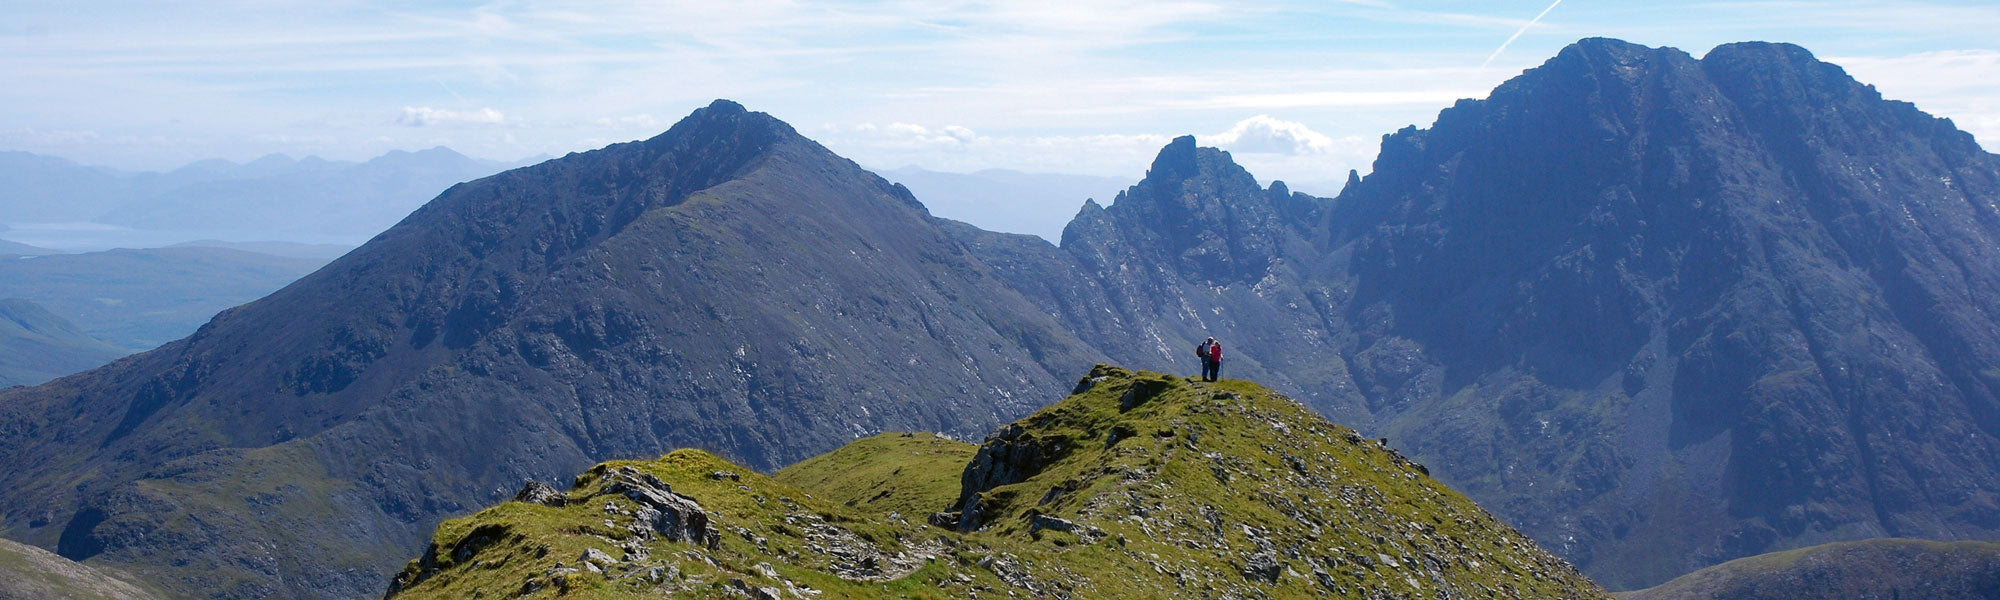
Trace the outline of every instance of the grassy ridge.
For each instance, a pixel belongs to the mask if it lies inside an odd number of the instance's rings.
[[[579,477],[558,507],[514,501],[441,525],[428,551],[400,574],[395,598],[547,597],[709,597],[950,598],[1004,596],[1097,598],[1266,597],[1402,597],[1603,598],[1604,592],[1569,566],[1425,474],[1422,467],[1255,384],[1234,379],[1208,385],[1159,374],[1099,366],[1069,398],[1007,427],[978,447],[925,434],[876,435],[766,477],[699,451],[680,450],[653,461],[608,462]],[[702,507],[721,536],[713,548],[633,533],[639,505],[612,490],[621,468],[648,474]],[[953,509],[971,509],[971,520],[947,518]],[[583,566],[593,549],[604,553],[595,567]]]

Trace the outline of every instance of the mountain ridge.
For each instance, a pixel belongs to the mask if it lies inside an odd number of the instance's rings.
[[[981,427],[1028,408],[1020,399],[1058,383],[1044,364],[1087,361],[1087,349],[992,280],[941,234],[907,192],[839,158],[769,116],[720,100],[652,139],[570,156],[454,187],[366,245],[262,300],[223,312],[191,337],[57,386],[0,393],[0,415],[34,435],[0,436],[6,456],[65,456],[0,475],[10,489],[6,521],[16,533],[81,561],[104,556],[182,591],[225,597],[325,596],[377,589],[376,557],[408,544],[441,517],[486,502],[520,479],[583,469],[596,456],[634,454],[667,445],[703,445],[766,469],[804,457],[806,450],[891,424],[939,431]],[[862,369],[832,357],[898,350],[894,366],[933,363],[956,370]],[[276,544],[276,557],[243,558],[244,539]],[[816,295],[777,305],[775,286],[803,286]],[[177,515],[231,515],[226,521],[189,529]],[[806,402],[838,391],[851,400],[843,407]],[[78,463],[91,465],[87,480],[66,477]],[[711,345],[711,340],[784,340]]]

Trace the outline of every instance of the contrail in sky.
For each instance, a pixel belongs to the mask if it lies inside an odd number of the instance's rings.
[[[1535,25],[1544,17],[1558,5],[1563,1],[1561,0],[1556,0],[1528,23],[1518,30],[1504,42],[1491,54],[1482,63],[1481,68],[1485,68],[1514,41],[1529,29]]]

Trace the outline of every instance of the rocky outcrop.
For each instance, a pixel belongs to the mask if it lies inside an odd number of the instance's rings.
[[[712,549],[719,543],[721,535],[712,524],[713,519],[693,498],[673,492],[672,488],[655,476],[627,466],[602,474],[610,483],[594,496],[615,495],[626,497],[639,505],[632,513],[632,530],[643,538],[656,535],[662,539],[692,544]]]
[[[525,483],[523,488],[515,495],[514,501],[542,505],[560,508],[566,504],[566,497],[559,491],[545,483],[531,480]]]
[[[991,489],[1024,481],[1041,472],[1044,467],[1064,457],[1072,447],[1069,439],[1039,437],[1031,430],[1015,423],[1002,427],[987,439],[963,473],[959,504],[954,509],[961,515],[957,526],[960,531],[973,531],[980,528],[986,516],[979,505],[980,496]]]

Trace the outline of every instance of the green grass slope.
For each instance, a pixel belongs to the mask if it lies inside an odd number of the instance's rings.
[[[1739,559],[1699,570],[1650,589],[1618,594],[1622,600],[1779,600],[1837,598],[1856,600],[1944,600],[1977,599],[2000,600],[2000,543],[1967,541],[1951,542],[1887,538],[1821,545]]]
[[[978,449],[978,445],[925,433],[886,433],[854,441],[839,449],[789,466],[773,474],[778,480],[810,490],[821,499],[864,510],[881,516],[906,515],[921,519],[956,500],[960,490],[961,473]]]
[[[40,305],[22,299],[0,299],[0,388],[17,385],[37,385],[54,378],[100,366],[127,354],[127,352],[90,336],[71,323],[51,313]]]
[[[695,450],[680,450],[656,460],[605,462],[579,477],[568,492],[547,491],[442,524],[426,552],[397,576],[388,593],[391,598],[624,598],[745,596],[755,598],[1049,598],[1322,598],[1605,598],[1607,594],[1568,565],[1391,451],[1256,384],[1233,379],[1211,384],[1100,365],[1079,383],[1076,394],[1000,430],[978,447],[922,434],[872,436],[767,477]]]
[[[83,600],[152,600],[161,596],[123,574],[74,562],[42,549],[0,538],[0,600],[45,600],[54,599]]]

